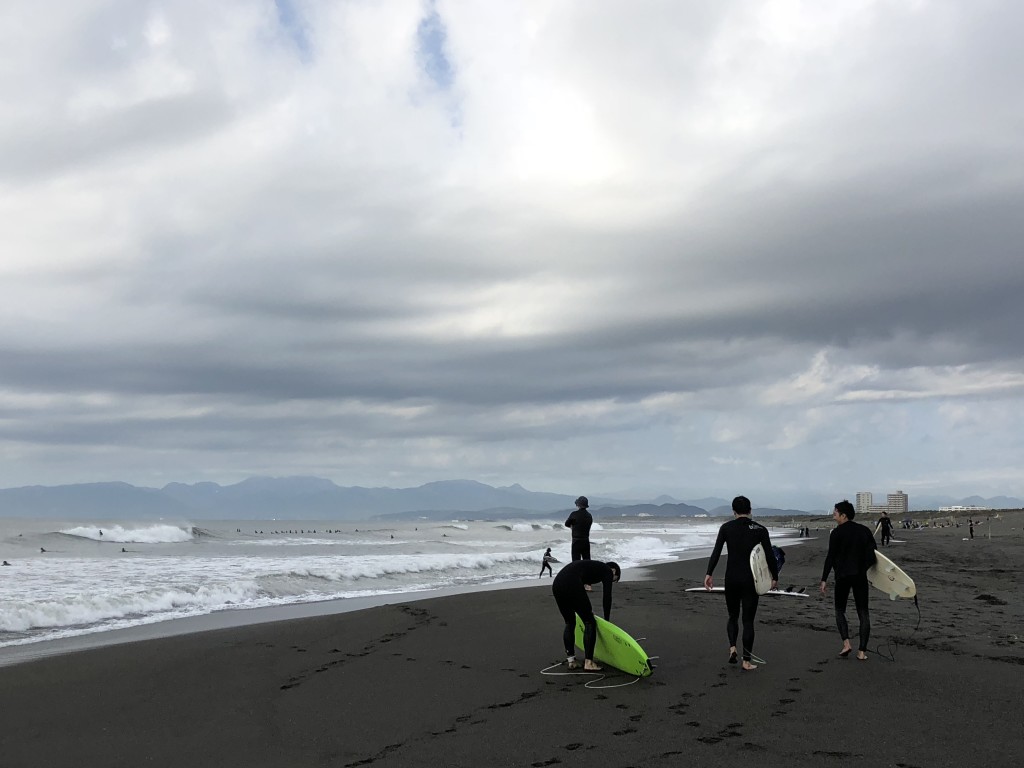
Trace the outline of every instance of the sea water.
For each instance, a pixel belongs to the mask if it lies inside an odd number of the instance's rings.
[[[570,561],[569,531],[557,520],[503,521],[466,520],[383,523],[278,520],[224,521],[124,521],[68,522],[0,518],[0,558],[11,564],[0,568],[0,648],[80,636],[227,611],[441,590],[455,591],[538,579],[542,554],[548,546],[561,564]],[[705,555],[714,542],[719,523],[631,518],[627,521],[596,521],[591,532],[592,558],[617,561],[624,569]]]

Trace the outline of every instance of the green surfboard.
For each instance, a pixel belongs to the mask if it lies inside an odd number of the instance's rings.
[[[615,625],[599,617],[595,617],[598,629],[594,655],[595,662],[602,663],[638,677],[645,677],[652,674],[653,669],[646,653],[630,635]],[[582,648],[584,627],[582,620],[577,614],[575,636],[576,645]]]

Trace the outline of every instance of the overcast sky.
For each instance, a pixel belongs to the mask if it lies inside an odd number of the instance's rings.
[[[857,491],[1024,496],[1024,102],[1022,98],[1024,5],[1016,2],[716,2],[327,0],[7,1],[0,12],[0,487],[114,480],[157,486],[173,481],[233,483],[252,475],[317,475],[341,484],[406,487],[455,477],[566,493],[669,492],[681,498],[746,493],[764,505],[806,490],[851,499]]]

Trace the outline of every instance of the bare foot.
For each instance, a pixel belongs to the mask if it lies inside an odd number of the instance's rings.
[[[568,670],[575,670],[580,668],[580,664],[575,660],[567,661]]]
[[[755,670],[759,667],[747,661],[743,661],[742,668],[745,671],[750,671]]]
[[[592,661],[588,660],[584,662],[584,671],[602,671],[602,667],[601,667]]]

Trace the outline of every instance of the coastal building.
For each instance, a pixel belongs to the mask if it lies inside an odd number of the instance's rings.
[[[943,506],[939,507],[938,511],[943,512],[969,512],[992,511],[991,507],[984,506],[962,505],[954,505],[950,506]]]
[[[865,491],[857,493],[855,507],[857,514],[865,514],[870,515],[885,512],[891,517],[902,516],[908,512],[909,506],[909,496],[898,489],[896,492],[887,494],[886,504],[875,504],[873,500],[873,493]]]

